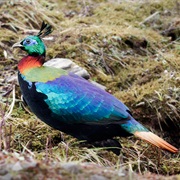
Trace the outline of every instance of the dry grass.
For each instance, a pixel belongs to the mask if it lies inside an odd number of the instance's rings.
[[[165,179],[165,176],[157,176],[150,173],[169,175],[180,174],[180,159],[179,154],[173,155],[159,150],[145,143],[134,138],[120,139],[123,146],[122,152],[119,157],[103,149],[84,146],[74,138],[52,129],[36,119],[36,118],[21,101],[19,88],[16,84],[16,92],[12,84],[16,83],[15,75],[17,68],[17,61],[23,56],[22,52],[12,52],[11,46],[26,35],[36,33],[43,19],[55,28],[51,36],[53,38],[45,41],[47,48],[47,59],[55,57],[66,57],[85,67],[91,74],[93,79],[107,86],[108,90],[128,105],[132,110],[135,117],[155,132],[176,146],[180,147],[179,135],[180,124],[179,120],[180,106],[179,72],[180,68],[179,59],[179,41],[178,36],[179,10],[177,1],[155,1],[147,2],[139,1],[138,3],[126,1],[119,3],[112,1],[61,1],[52,0],[44,1],[31,1],[7,1],[0,5],[1,14],[0,19],[1,24],[0,37],[0,100],[1,126],[0,147],[1,151],[0,160],[2,167],[1,176],[14,177],[23,177],[28,176],[39,180],[45,177],[81,179],[92,178],[92,174],[102,177],[118,179],[120,177],[126,179],[139,178],[150,178]],[[171,32],[172,27],[177,30]],[[161,36],[163,34],[171,37]]]

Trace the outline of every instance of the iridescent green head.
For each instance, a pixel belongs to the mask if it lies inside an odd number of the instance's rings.
[[[28,53],[28,55],[36,56],[40,55],[44,55],[45,57],[46,49],[44,43],[41,38],[51,33],[52,32],[52,28],[51,26],[46,24],[43,22],[40,30],[38,34],[34,36],[29,36],[24,39],[20,42],[14,44],[13,47],[14,48],[20,47],[18,48],[20,48]]]
[[[41,37],[35,36],[28,36],[19,43],[21,45],[16,44],[14,44],[19,46],[17,47],[21,47],[20,48],[28,53],[28,55],[45,55],[46,50],[45,47],[44,43],[43,42],[40,38]]]

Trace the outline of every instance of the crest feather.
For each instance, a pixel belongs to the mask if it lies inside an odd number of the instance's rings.
[[[51,25],[47,24],[43,21],[42,24],[41,28],[38,34],[36,35],[42,38],[50,34],[53,30]]]

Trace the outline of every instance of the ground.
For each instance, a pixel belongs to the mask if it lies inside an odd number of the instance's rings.
[[[133,137],[127,138],[117,138],[122,144],[121,154],[117,156],[105,149],[95,148],[85,144],[61,132],[52,129],[36,118],[22,101],[20,92],[16,77],[17,73],[17,63],[25,53],[21,51],[12,51],[12,45],[28,35],[37,33],[43,20],[52,25],[54,29],[53,33],[44,39],[47,49],[47,60],[53,58],[69,58],[87,70],[91,74],[91,79],[106,86],[108,91],[124,102],[131,110],[135,118],[157,134],[178,148],[180,148],[180,114],[180,87],[180,44],[179,40],[180,34],[180,3],[176,0],[130,1],[96,0],[82,1],[70,0],[66,1],[50,0],[46,1],[42,0],[38,1],[29,0],[15,1],[0,2],[0,5],[0,99],[0,112],[1,116],[0,131],[0,179],[25,179],[29,177],[36,179],[52,178],[57,179],[142,179],[180,179],[180,153],[172,154],[158,149]]]

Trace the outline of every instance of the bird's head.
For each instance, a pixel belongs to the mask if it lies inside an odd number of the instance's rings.
[[[17,43],[16,42],[13,46],[13,48],[20,48],[28,53],[28,55],[45,55],[46,50],[45,47],[44,43],[43,42],[40,37],[36,36],[29,36],[27,37],[21,41]]]
[[[28,55],[32,55],[36,56],[41,55],[45,55],[46,51],[46,49],[44,43],[41,38],[42,38],[51,33],[52,31],[52,26],[48,25],[43,22],[40,30],[38,34],[34,36],[29,36],[22,40],[22,41],[16,43],[11,47],[16,48],[20,48],[28,53]]]

